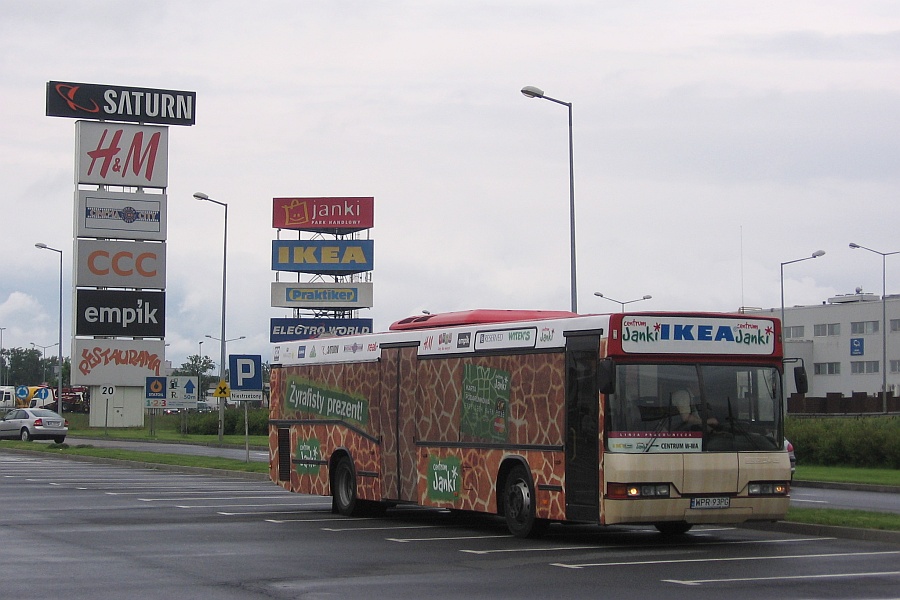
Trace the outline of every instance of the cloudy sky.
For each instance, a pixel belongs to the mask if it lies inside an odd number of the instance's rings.
[[[228,352],[270,356],[268,319],[289,316],[289,310],[270,308],[272,198],[284,196],[375,196],[374,309],[360,311],[380,330],[410,314],[480,308],[569,309],[569,207],[567,108],[521,95],[527,84],[573,104],[579,312],[608,312],[618,307],[593,292],[624,301],[652,294],[633,309],[729,311],[780,306],[781,264],[824,249],[826,256],[784,267],[785,303],[812,304],[861,288],[881,294],[881,257],[847,247],[850,241],[884,252],[900,251],[897,223],[900,176],[900,4],[893,0],[821,1],[518,0],[514,1],[245,0],[233,1],[0,0],[0,186],[0,318],[4,348],[54,344],[58,335],[58,255],[33,247],[38,241],[64,249],[65,287],[70,287],[75,120],[45,116],[45,85],[51,80],[196,91],[196,126],[170,128],[167,314],[167,357],[178,367],[208,334],[220,336],[222,209],[191,197],[198,190],[229,205],[227,338],[243,336]],[[887,293],[900,292],[900,256],[887,259]],[[66,291],[64,337],[70,336],[71,296]],[[218,360],[217,342],[207,339],[202,352]]]

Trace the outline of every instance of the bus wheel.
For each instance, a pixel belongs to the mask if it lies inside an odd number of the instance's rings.
[[[676,521],[674,522],[664,522],[656,523],[655,526],[659,532],[665,535],[681,535],[687,533],[692,527],[692,525],[683,521]]]
[[[533,483],[527,470],[523,465],[518,465],[511,470],[506,480],[503,496],[504,506],[504,512],[508,529],[515,537],[528,538],[538,537],[546,531],[549,522],[545,520],[536,518],[535,495]]]
[[[358,502],[356,492],[356,480],[353,468],[352,462],[349,457],[344,456],[337,463],[333,477],[333,496],[335,509],[340,514],[346,516],[352,516],[356,513]]]

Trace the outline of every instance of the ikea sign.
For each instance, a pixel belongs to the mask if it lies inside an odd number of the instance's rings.
[[[272,269],[278,271],[288,271],[319,274],[344,275],[369,271],[373,270],[373,240],[274,240],[272,247]]]

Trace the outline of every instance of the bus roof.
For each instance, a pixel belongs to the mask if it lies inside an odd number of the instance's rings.
[[[444,327],[520,321],[528,321],[577,317],[577,313],[566,311],[534,310],[476,309],[472,310],[411,316],[395,322],[388,328],[393,331]]]

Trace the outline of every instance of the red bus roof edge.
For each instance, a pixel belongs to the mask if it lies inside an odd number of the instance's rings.
[[[416,315],[399,320],[390,325],[389,330],[411,330],[463,325],[469,325],[518,321],[555,319],[577,317],[577,313],[566,311],[505,309],[474,309],[476,310],[461,311],[444,313]]]

